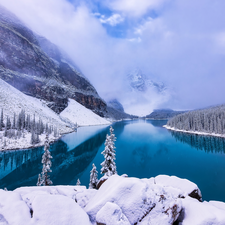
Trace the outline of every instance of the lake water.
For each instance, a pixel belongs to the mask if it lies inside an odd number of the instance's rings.
[[[116,160],[117,170],[119,175],[126,174],[131,177],[147,178],[161,174],[174,175],[182,178],[186,178],[196,183],[202,192],[203,196],[203,200],[216,200],[225,201],[225,139],[220,138],[187,134],[169,131],[162,127],[167,121],[136,120],[138,121],[126,121],[114,123],[113,126],[117,138],[116,145]],[[80,127],[76,133],[67,134],[58,141],[51,145],[51,153],[53,157],[52,164],[52,172],[50,175],[54,185],[74,185],[79,177],[81,184],[88,186],[90,173],[93,164],[94,162],[100,172],[100,164],[104,159],[101,153],[104,149],[104,144],[106,135],[109,131],[109,126],[94,126],[92,127]],[[21,186],[36,185],[38,175],[42,169],[41,159],[43,152],[43,147],[33,149],[4,152],[0,153],[0,188],[6,187],[11,190]]]

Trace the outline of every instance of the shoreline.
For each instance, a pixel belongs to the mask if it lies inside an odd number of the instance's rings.
[[[169,130],[180,132],[194,134],[198,135],[209,136],[218,137],[225,138],[225,133],[223,136],[222,134],[210,133],[195,131],[189,131],[176,129],[176,128],[165,125],[163,127]]]
[[[43,147],[44,145],[45,138],[45,134],[40,135],[40,139],[41,139],[40,143],[33,145],[26,143],[25,142],[24,146],[18,147],[25,139],[30,139],[31,133],[27,133],[24,139],[22,136],[20,139],[12,139],[6,138],[9,139],[7,140],[13,142],[11,141],[17,142],[17,147],[9,146],[5,146],[4,148],[2,144],[0,147],[0,152],[5,153],[3,152],[13,151],[24,150],[28,150],[34,148]],[[59,134],[59,136],[58,137],[54,137],[54,135],[52,134],[49,135],[49,140],[50,144],[52,144],[57,141],[65,135],[75,132],[76,132],[79,127],[83,127],[98,126],[108,126],[113,123],[113,122],[109,121],[111,123],[109,124],[102,124],[90,125],[86,125],[80,126],[79,124],[75,130],[74,128],[74,130]],[[119,122],[117,121],[113,121],[115,122]],[[28,138],[27,136],[28,134]]]

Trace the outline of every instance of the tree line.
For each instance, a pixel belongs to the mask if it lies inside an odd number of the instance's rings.
[[[25,137],[25,133],[31,133],[31,141],[30,139],[31,144],[36,144],[40,142],[39,135],[46,133],[51,134],[53,131],[56,138],[58,134],[57,128],[50,125],[47,122],[45,125],[40,117],[38,119],[35,117],[35,113],[32,117],[30,114],[26,114],[24,109],[22,109],[20,113],[17,115],[14,113],[12,121],[8,115],[4,115],[4,112],[2,108],[0,118],[0,131],[3,131],[3,133],[2,141],[6,142],[6,141],[3,137],[6,137],[10,139],[12,138],[16,139],[20,139],[21,137]],[[6,143],[3,144],[6,145]]]
[[[167,126],[172,127],[176,129],[187,131],[195,131],[208,133],[213,134],[211,133],[220,134],[225,134],[225,105],[221,105],[221,106],[212,107],[210,108],[192,111],[187,112],[182,114],[180,114],[172,118],[167,122]]]

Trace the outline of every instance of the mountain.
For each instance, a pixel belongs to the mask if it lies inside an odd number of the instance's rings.
[[[128,81],[130,86],[130,90],[132,91],[145,92],[149,90],[150,89],[154,89],[156,92],[161,93],[165,92],[167,89],[167,87],[161,82],[156,82],[152,80],[147,76],[139,69],[135,69],[135,70],[129,72],[127,76]]]
[[[120,112],[124,112],[124,109],[122,104],[116,99],[112,99],[108,101],[107,100],[107,105],[115,109]]]
[[[162,119],[169,119],[175,116],[186,112],[187,111],[175,111],[171,109],[155,109],[151,114],[147,115],[146,114],[146,118],[159,120]]]
[[[62,112],[68,105],[68,98],[74,99],[81,104],[99,115],[103,116],[103,112],[106,111],[106,104],[99,96],[96,90],[68,56],[55,45],[45,38],[37,35],[22,23],[18,18],[0,5],[0,78],[19,90],[28,95],[45,100],[48,106],[57,113]]]
[[[22,109],[25,109],[26,114],[28,114],[32,116],[32,118],[35,113],[36,120],[41,119],[45,123],[49,123],[50,125],[54,125],[58,129],[60,134],[65,133],[73,131],[72,130],[68,125],[67,123],[63,122],[60,118],[58,114],[57,114],[48,107],[46,106],[44,101],[35,98],[30,96],[28,96],[16,89],[1,79],[0,80],[0,109],[3,109],[4,119],[5,122],[8,115],[12,122],[13,121],[14,113],[19,114]]]

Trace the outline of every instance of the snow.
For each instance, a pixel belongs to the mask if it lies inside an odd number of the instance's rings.
[[[196,189],[197,185],[187,180],[172,176],[160,175],[154,178],[146,179],[131,178],[124,176],[113,175],[106,180],[98,190],[92,189],[87,189],[83,186],[52,186],[22,187],[12,191],[8,191],[0,190],[0,224],[7,225],[52,225],[94,225],[98,224],[115,225],[129,225],[133,224],[148,225],[152,224],[157,225],[171,225],[177,220],[179,225],[225,225],[225,203],[216,201],[204,202],[199,201],[186,195],[181,196],[180,193],[188,193],[194,191],[191,189]]]
[[[218,208],[209,202],[205,202],[201,203],[195,199],[188,197],[181,201],[184,209],[184,219],[181,225],[224,225],[225,223],[225,210],[223,209]]]
[[[78,225],[86,225],[90,224],[89,218],[88,216],[80,206],[74,201],[73,200],[61,195],[37,195],[32,202],[33,215],[32,222],[29,224],[35,224],[40,225],[49,224],[60,225],[65,224],[71,225],[69,224]]]
[[[22,149],[27,149],[32,147],[43,146],[45,141],[46,134],[43,134],[39,135],[40,142],[37,144],[31,144],[31,133],[25,131],[24,135],[26,136],[19,139],[10,138],[4,137],[3,136],[4,131],[0,131],[0,136],[3,137],[2,141],[0,141],[0,150],[5,150]],[[58,137],[54,137],[54,135],[53,133],[49,135],[49,141],[51,142],[55,141]],[[6,142],[6,146],[4,146],[4,142],[3,140],[7,141]]]
[[[206,132],[193,131],[189,131],[177,129],[173,127],[167,126],[169,125],[164,125],[163,127],[167,128],[165,129],[181,132],[194,134],[201,135],[210,136],[221,137],[225,137],[225,134],[208,133]]]
[[[78,126],[82,126],[101,125],[109,125],[110,123],[109,121],[101,117],[94,113],[90,110],[86,108],[85,107],[74,100],[73,99],[69,99],[69,102],[67,108],[64,109],[60,114],[61,118],[64,120],[72,123],[75,124],[77,123]]]
[[[121,209],[123,213],[128,219],[131,224],[134,224],[140,222],[145,218],[149,221],[142,224],[147,224],[149,223],[156,224],[155,221],[160,220],[163,224],[167,224],[174,221],[179,213],[178,213],[181,209],[181,203],[180,199],[176,198],[172,198],[169,194],[166,194],[163,188],[157,185],[150,185],[147,179],[141,180],[137,178],[131,178],[121,177],[117,175],[110,176],[106,182],[104,182],[94,197],[90,199],[90,200],[85,209],[89,216],[92,222],[96,220],[96,216],[99,210],[108,202],[112,202],[118,205]],[[172,211],[174,206],[178,207],[172,212]]]
[[[171,187],[176,188],[182,191],[182,196],[187,196],[195,190],[196,190],[199,196],[202,197],[201,192],[197,185],[194,183],[186,179],[182,179],[175,176],[159,175],[156,177],[155,178],[155,183],[161,186],[166,187]]]
[[[44,123],[48,123],[56,127],[60,133],[65,133],[70,132],[73,130],[67,126],[69,125],[67,124],[60,119],[58,115],[54,112],[47,106],[46,106],[45,102],[33,97],[24,94],[7,83],[1,79],[0,80],[0,108],[4,110],[4,116],[8,115],[10,118],[12,122],[13,120],[13,116],[15,112],[17,115],[22,111],[20,110],[25,109],[25,114],[30,114],[32,117],[35,113],[36,119],[37,119],[41,118]]]
[[[98,212],[96,216],[96,222],[109,225],[130,225],[130,223],[126,216],[123,214],[121,208],[117,205],[115,203],[107,202]]]
[[[48,123],[53,126],[58,128],[57,129],[60,134],[71,132],[73,131],[68,125],[68,124],[62,121],[58,115],[54,112],[47,106],[46,107],[45,102],[40,100],[33,97],[27,96],[4,81],[0,79],[0,109],[4,108],[3,109],[4,121],[6,120],[6,116],[9,116],[12,123],[14,114],[15,112],[17,116],[21,111],[23,109],[25,109],[25,113],[31,115],[32,118],[34,113],[37,121],[40,117],[44,123]],[[20,139],[14,139],[4,138],[7,145],[3,148],[4,150],[11,149],[16,149],[29,148],[35,145],[30,144],[31,138],[31,133],[24,132],[25,138],[21,137]],[[45,133],[40,136],[40,142],[34,146],[43,146],[45,138]],[[52,133],[49,138],[51,142],[59,137],[54,137]],[[0,151],[5,143],[0,140]],[[0,136],[2,139],[4,131],[0,131]]]
[[[0,109],[4,108],[3,109],[4,119],[5,122],[8,115],[12,123],[14,114],[18,115],[22,109],[25,109],[25,113],[31,115],[32,118],[34,113],[37,121],[40,117],[45,125],[47,123],[56,127],[59,133],[59,137],[54,137],[53,134],[48,135],[51,142],[59,138],[63,134],[68,133],[73,131],[72,126],[73,128],[76,122],[79,126],[100,125],[108,125],[111,123],[103,118],[97,115],[74,100],[69,99],[69,104],[67,108],[59,115],[54,112],[47,106],[45,101],[29,96],[24,94],[7,83],[0,78]],[[24,131],[24,137],[19,139],[7,138],[3,137],[4,131],[0,131],[0,139],[3,139],[0,142],[0,150],[23,149],[40,146],[44,145],[45,138],[45,134],[39,135],[40,143],[33,145],[31,143],[31,133]],[[4,147],[4,141],[7,144]]]

